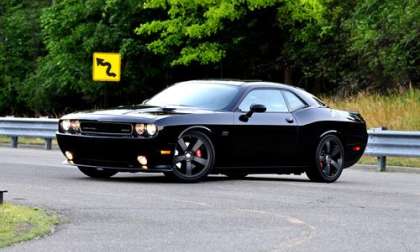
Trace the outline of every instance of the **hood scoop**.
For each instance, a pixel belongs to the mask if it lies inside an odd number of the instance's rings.
[[[185,112],[183,112],[176,108],[170,107],[156,107],[152,108],[142,109],[137,110],[137,112],[143,114],[143,113],[156,115],[160,115],[177,114],[185,114]]]

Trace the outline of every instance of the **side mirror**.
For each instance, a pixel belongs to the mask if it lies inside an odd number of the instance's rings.
[[[255,113],[262,113],[266,112],[266,107],[264,105],[260,104],[254,104],[250,106],[250,109],[248,113],[250,112]]]
[[[260,104],[252,104],[250,107],[249,111],[247,113],[240,116],[239,119],[244,122],[247,122],[249,119],[253,114],[254,113],[262,113],[266,112],[266,107],[264,105]]]
[[[146,99],[142,101],[144,102],[140,103],[143,105],[147,103],[150,99]]]

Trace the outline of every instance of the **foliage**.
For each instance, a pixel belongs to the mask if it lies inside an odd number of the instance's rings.
[[[142,95],[142,85],[144,81],[156,75],[156,67],[152,67],[153,60],[148,61],[148,53],[140,41],[136,39],[133,29],[138,25],[138,21],[147,18],[139,14],[138,7],[141,1],[107,0],[89,0],[85,1],[73,0],[63,0],[44,10],[41,20],[43,38],[48,54],[40,59],[37,71],[28,79],[26,92],[33,94],[28,103],[38,111],[61,113],[67,109],[73,110],[101,105],[101,103],[112,103],[113,97],[123,98],[127,101],[132,101]],[[92,54],[96,51],[105,51],[120,52],[124,60],[122,78],[122,83],[116,85],[95,83],[91,80]]]
[[[403,130],[420,131],[420,104],[420,89],[413,89],[399,93],[385,94],[362,92],[356,95],[346,98],[345,100],[332,97],[324,97],[323,99],[329,106],[340,109],[352,111],[357,111],[361,113],[366,121],[369,128],[386,127],[392,130]]]
[[[376,90],[381,91],[419,85],[420,73],[419,61],[420,7],[417,0],[366,0],[362,1],[340,0],[118,0],[10,0],[0,2],[0,114],[51,114],[56,115],[75,110],[140,102],[161,88],[176,81],[197,78],[216,78],[259,79],[288,83],[303,87],[315,93],[350,94],[363,90]],[[122,82],[116,85],[91,82],[92,53],[96,51],[109,51],[120,52],[123,57],[123,71]]]
[[[351,19],[346,22],[346,29],[350,31],[350,39],[349,54],[356,54],[358,60],[357,65],[363,66],[357,70],[366,77],[367,84],[382,85],[386,87],[390,87],[394,84],[403,84],[419,78],[420,68],[420,4],[418,0],[367,0],[360,3],[357,8],[352,14]]]
[[[224,62],[232,63],[239,59],[247,62],[239,63],[241,72],[251,73],[253,78],[263,76],[267,79],[280,80],[303,86],[311,90],[320,91],[328,89],[350,91],[355,88],[380,87],[388,88],[406,84],[413,81],[418,82],[418,61],[420,8],[417,0],[377,0],[361,1],[321,0],[286,0],[282,1],[240,0],[196,1],[189,2],[177,1],[148,0],[145,4],[146,8],[160,9],[163,13],[167,13],[164,18],[143,24],[135,31],[139,34],[153,39],[148,44],[148,48],[154,53],[162,55],[171,54],[171,65],[190,65],[196,62],[204,65]],[[283,75],[278,73],[282,71],[289,75],[294,73],[294,78],[289,80]],[[247,58],[240,57],[245,53]],[[236,73],[233,68],[230,72]]]
[[[19,94],[23,81],[35,70],[36,66],[37,58],[45,53],[44,48],[41,42],[39,19],[41,8],[45,6],[48,1],[14,0],[12,1],[1,1],[0,4],[0,113],[22,113],[25,106],[25,102]]]

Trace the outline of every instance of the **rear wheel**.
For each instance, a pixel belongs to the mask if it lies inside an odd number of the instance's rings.
[[[81,172],[86,175],[93,178],[109,178],[113,176],[119,172],[107,170],[99,170],[95,168],[78,166],[80,167],[78,167]]]
[[[340,140],[337,136],[333,135],[327,135],[322,138],[317,147],[316,152],[315,161],[315,165],[306,171],[308,178],[313,181],[330,183],[336,181],[340,176],[343,170],[344,162],[344,149],[342,144]]]
[[[209,137],[205,134],[199,131],[188,131],[179,138],[175,150],[173,162],[173,173],[164,173],[168,177],[173,177],[182,182],[196,182],[206,177],[210,173],[214,166],[215,154],[214,147]]]

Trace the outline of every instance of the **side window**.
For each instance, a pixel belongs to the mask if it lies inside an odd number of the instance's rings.
[[[306,107],[306,104],[299,98],[293,93],[288,91],[284,91],[284,94],[287,100],[291,111],[294,111],[299,109],[302,108]]]
[[[289,112],[283,96],[280,90],[274,89],[258,89],[250,91],[247,95],[242,101],[239,107],[241,111],[245,112],[249,111],[250,106],[254,104],[261,104],[267,107],[267,112]]]

